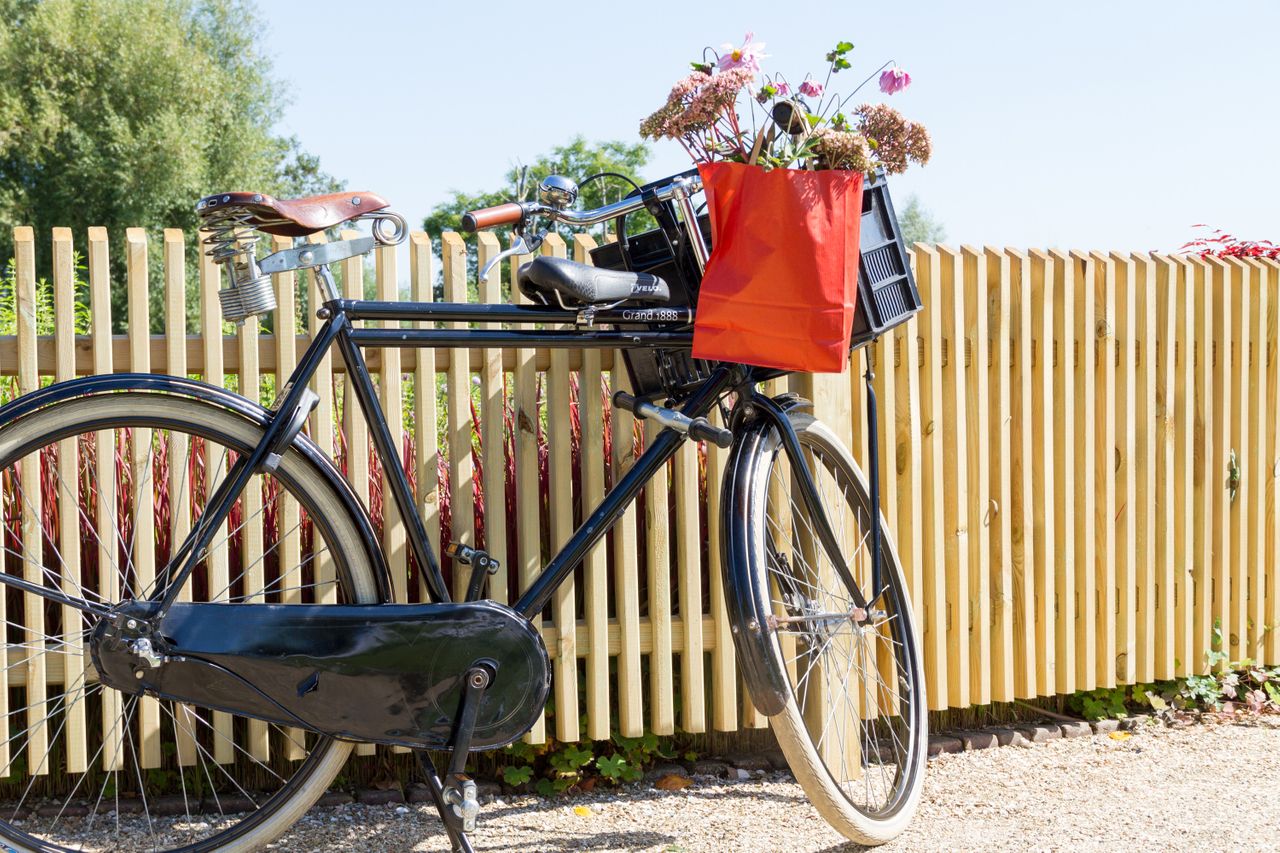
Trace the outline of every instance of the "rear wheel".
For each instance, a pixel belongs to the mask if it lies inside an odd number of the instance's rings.
[[[750,633],[765,644],[763,660],[789,689],[781,711],[769,719],[796,778],[822,816],[846,837],[863,844],[881,844],[899,835],[909,822],[919,801],[926,752],[927,722],[923,680],[908,598],[894,547],[886,535],[882,547],[882,589],[873,589],[868,489],[852,457],[832,431],[810,416],[793,412],[790,416],[826,516],[838,540],[854,582],[869,604],[865,614],[858,614],[850,587],[842,580],[818,540],[815,523],[776,429],[765,435],[750,465],[745,522],[752,545],[747,549],[758,612],[770,614],[763,626],[750,626]]]
[[[0,584],[0,606],[6,614],[6,642],[0,650],[0,700],[8,731],[0,747],[0,837],[19,850],[250,850],[267,843],[291,826],[327,787],[350,753],[351,745],[296,729],[161,699],[122,694],[97,680],[86,639],[99,620],[93,613]],[[204,509],[204,502],[238,456],[252,450],[263,432],[258,425],[214,405],[158,394],[134,393],[77,398],[40,409],[0,429],[0,494],[3,498],[4,571],[89,603],[108,606],[150,594],[153,579]],[[301,453],[291,448],[274,474],[254,475],[181,594],[184,600],[271,603],[376,602],[379,594],[359,529],[332,483]]]

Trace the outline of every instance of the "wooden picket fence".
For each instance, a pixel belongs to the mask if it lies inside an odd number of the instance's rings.
[[[1280,663],[1280,598],[1277,594],[1280,367],[1277,363],[1280,264],[1144,254],[917,246],[912,258],[926,310],[870,350],[880,411],[884,510],[905,567],[923,638],[930,708],[958,708],[1202,672],[1215,624],[1220,624],[1231,656]],[[483,545],[511,571],[494,576],[492,597],[510,602],[635,455],[634,420],[620,410],[607,419],[601,387],[625,388],[625,372],[612,352],[483,349],[369,351],[395,442],[409,447],[419,507],[435,545],[442,537],[437,471],[444,455],[450,488],[446,538],[476,543],[476,497],[483,499]],[[765,726],[744,694],[725,617],[715,518],[726,451],[688,445],[556,596],[542,627],[555,669],[553,734],[559,740]],[[15,375],[19,393],[78,375],[131,371],[195,375],[219,385],[233,375],[242,394],[257,399],[265,376],[282,384],[320,320],[299,313],[300,287],[319,300],[310,276],[277,275],[276,335],[262,335],[252,322],[226,335],[218,307],[219,270],[201,258],[199,336],[188,336],[185,295],[190,234],[163,232],[164,335],[148,334],[149,237],[139,228],[124,234],[129,335],[111,335],[109,234],[93,227],[84,246],[91,308],[89,334],[76,335],[71,231],[52,232],[53,335],[41,337],[34,233],[16,228],[16,336],[0,337],[0,374]],[[314,380],[322,399],[308,430],[324,450],[339,453],[361,498],[376,502],[397,599],[420,600],[424,589],[410,566],[403,527],[383,501],[365,424],[353,407],[341,407],[342,361],[330,358]],[[866,460],[862,352],[846,374],[788,379]],[[454,233],[433,241],[420,231],[410,236],[409,298],[431,301],[439,262],[447,301],[467,301],[465,243]],[[395,249],[374,253],[378,299],[401,299]],[[345,293],[362,295],[363,258],[340,264]],[[482,301],[502,300],[497,273],[479,285]],[[516,519],[506,519],[505,480],[514,469]],[[500,249],[492,235],[480,235],[481,264]],[[248,531],[243,554],[262,548],[263,532]],[[1226,484],[1232,458],[1241,473],[1234,499]],[[571,253],[586,260],[592,239],[578,236]],[[543,250],[564,256],[570,248],[553,235]],[[476,435],[484,448],[482,474],[472,464]],[[545,423],[545,472],[541,473],[539,423]],[[453,393],[438,399],[438,374]],[[579,431],[567,427],[576,402]]]

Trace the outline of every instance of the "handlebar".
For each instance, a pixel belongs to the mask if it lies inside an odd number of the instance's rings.
[[[546,216],[556,221],[579,227],[592,226],[643,209],[650,200],[668,201],[680,194],[691,197],[702,189],[700,176],[678,177],[657,189],[650,195],[635,195],[598,208],[586,210],[561,209],[535,201],[514,202],[469,212],[463,215],[460,228],[469,233],[505,224],[520,224],[535,216]]]

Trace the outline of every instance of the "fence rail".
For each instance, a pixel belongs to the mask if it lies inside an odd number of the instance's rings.
[[[1163,255],[916,246],[913,260],[926,310],[871,350],[884,456],[883,506],[907,573],[923,640],[930,708],[944,709],[1168,678],[1201,670],[1217,623],[1231,656],[1280,664],[1280,598],[1277,594],[1280,369],[1277,360],[1280,265]],[[627,412],[608,413],[601,390],[626,387],[621,364],[610,352],[480,349],[369,352],[382,402],[416,484],[418,504],[433,540],[479,541],[511,571],[494,578],[492,596],[511,601],[636,454],[635,423]],[[725,615],[715,519],[725,451],[688,445],[557,594],[541,627],[553,660],[556,710],[552,733],[561,740],[713,729],[764,726],[743,692]],[[37,292],[34,233],[16,228],[16,335],[0,338],[0,369],[25,394],[49,379],[125,370],[195,374],[259,399],[264,377],[281,383],[320,321],[297,315],[302,286],[316,305],[315,283],[277,274],[276,335],[262,335],[252,322],[225,336],[216,297],[220,271],[200,260],[199,336],[187,335],[185,257],[193,238],[173,229],[163,233],[164,335],[148,334],[149,238],[138,228],[124,234],[129,335],[112,336],[108,234],[93,227],[85,245],[91,313],[88,334],[76,335],[71,232],[53,229],[52,336]],[[308,429],[324,450],[338,453],[361,498],[377,505],[396,598],[416,601],[424,591],[408,557],[404,529],[381,499],[381,474],[370,460],[367,427],[344,399],[341,360],[330,360],[315,377],[321,400]],[[865,396],[860,369],[838,376],[797,376],[786,380],[866,459]],[[431,300],[437,264],[428,235],[414,233],[409,244],[410,297]],[[445,299],[467,301],[465,245],[448,232],[439,241]],[[384,247],[373,258],[378,299],[400,299],[396,253]],[[348,297],[361,295],[364,260],[353,258],[338,271]],[[482,300],[501,300],[498,272],[479,285]],[[499,251],[492,236],[480,235],[480,263]],[[543,251],[564,256],[570,248],[553,235]],[[594,243],[580,235],[571,250],[583,260]],[[18,668],[8,680],[61,676]],[[250,530],[243,553],[262,547],[263,532]],[[1234,498],[1226,483],[1232,462],[1241,471]],[[21,560],[8,557],[5,571],[22,573]]]

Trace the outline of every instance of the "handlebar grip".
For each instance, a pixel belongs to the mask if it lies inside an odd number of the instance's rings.
[[[524,210],[519,203],[512,202],[504,204],[468,212],[461,218],[461,227],[463,231],[470,233],[496,226],[518,222],[524,217]]]
[[[717,427],[712,424],[705,418],[700,417],[693,420],[687,434],[693,439],[707,441],[723,449],[729,448],[733,441],[733,435],[730,430]]]

